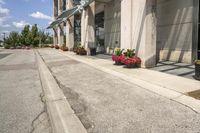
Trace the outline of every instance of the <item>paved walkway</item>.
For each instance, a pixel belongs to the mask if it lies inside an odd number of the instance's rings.
[[[106,73],[100,70],[68,57],[55,50],[47,49],[41,49],[39,52],[57,80],[71,106],[87,130],[92,133],[128,133],[137,132],[144,133],[148,132],[159,133],[167,133],[172,132],[189,133],[193,132],[195,133],[200,131],[200,115],[190,108],[179,103],[159,95],[139,86],[135,83],[131,83],[124,80],[115,75]],[[95,63],[103,64],[108,66],[107,61],[93,58],[97,62]],[[88,57],[80,57],[80,59],[86,58]],[[130,69],[126,69],[124,70],[130,71]]]
[[[35,56],[33,50],[2,50],[0,53],[0,133],[51,133],[51,128],[47,114],[45,108],[45,106],[42,100],[43,94],[42,90],[39,76],[36,64]]]
[[[194,79],[195,80],[193,76],[195,75],[195,70],[194,65],[183,63],[179,63],[168,61],[161,61],[163,62],[159,62],[156,66],[157,67],[151,68],[151,70],[155,70],[157,71],[166,73],[175,75],[191,79]]]

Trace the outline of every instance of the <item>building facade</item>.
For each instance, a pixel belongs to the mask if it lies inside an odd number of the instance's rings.
[[[200,48],[199,41],[199,2],[198,0],[80,0],[54,0],[54,16],[55,20],[66,10],[77,8],[74,12],[63,17],[62,22],[54,26],[54,44],[61,45],[65,43],[69,48],[73,48],[79,40],[81,45],[88,49],[88,54],[90,48],[95,48],[98,52],[102,53],[113,54],[114,48],[119,47],[125,49],[130,48],[135,49],[136,53],[142,60],[142,67],[154,67],[158,61],[163,61],[167,60],[171,61],[188,63],[192,63],[194,59],[200,58],[199,55]],[[78,41],[76,36],[75,38],[76,33],[81,37]],[[80,5],[85,2],[89,3],[82,7]],[[64,41],[64,33],[66,33],[66,41]],[[77,29],[78,22],[80,24]]]

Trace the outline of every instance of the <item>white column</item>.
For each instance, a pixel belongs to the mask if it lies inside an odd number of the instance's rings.
[[[54,46],[58,44],[57,31],[56,29],[52,29],[54,30],[53,39],[53,44]]]
[[[90,51],[89,48],[93,48],[96,47],[95,38],[95,2],[92,2],[88,8],[86,9],[85,14],[85,20],[84,24],[85,26],[83,27],[86,27],[82,30],[85,30],[82,32],[85,32],[85,41],[84,45],[86,50],[87,48],[88,55],[90,55]]]
[[[85,46],[86,38],[85,33],[86,35],[86,27],[85,22],[86,24],[85,20],[86,22],[86,14],[85,16],[86,12],[87,11],[83,10],[81,16],[81,46]]]
[[[55,0],[53,2],[53,8],[54,20],[55,20],[58,14],[58,2],[59,1]],[[53,39],[53,44],[54,46],[58,44],[57,31],[57,29],[52,29],[54,30]]]
[[[66,45],[71,51],[73,49],[74,45],[74,16],[71,16],[66,23]],[[66,2],[67,9],[69,9],[73,8],[73,0],[68,0],[67,4]]]
[[[64,43],[64,25],[62,22],[59,27],[58,25],[57,33],[58,35],[58,45],[61,47]],[[58,15],[60,15],[62,13],[63,9],[62,10],[63,6],[62,7],[63,3],[62,0],[58,0]]]
[[[136,55],[140,57],[142,60],[142,67],[151,67],[155,66],[156,62],[156,19],[155,12],[156,0],[123,0],[121,3],[121,47],[126,49],[127,48],[131,48],[136,50]]]

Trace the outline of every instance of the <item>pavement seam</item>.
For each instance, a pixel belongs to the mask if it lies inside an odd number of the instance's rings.
[[[61,52],[62,51],[58,51],[56,52],[62,55],[66,56],[70,58],[78,61],[93,67],[94,68],[95,68],[102,71],[116,76],[122,79],[131,83],[133,83],[138,86],[153,93],[164,97],[168,99],[176,102],[185,106],[189,108],[196,113],[200,113],[200,101],[198,100],[183,94],[183,93],[178,92],[168,88],[169,87],[163,87],[156,84],[153,84],[148,82],[144,80],[138,79],[133,79],[134,81],[128,79],[132,79],[133,78],[129,76],[111,69],[103,67],[104,66],[98,66],[95,64],[94,63],[85,61],[86,60],[78,59],[78,58],[73,56],[73,55],[66,54]],[[165,95],[161,94],[161,92],[150,89],[146,87],[144,87],[140,82],[139,84],[135,82],[135,80],[142,82],[143,82],[150,85],[159,87],[164,89],[162,90],[169,91],[172,93],[179,94],[178,96],[173,97],[169,97]],[[185,101],[181,101],[178,99],[183,97],[184,96],[186,100]],[[195,102],[193,103],[190,102],[191,100]],[[188,103],[189,101],[190,103],[189,105]]]

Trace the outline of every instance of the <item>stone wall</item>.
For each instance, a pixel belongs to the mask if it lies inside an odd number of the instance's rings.
[[[191,63],[192,59],[192,38],[193,18],[193,0],[157,0],[157,60],[167,60],[179,62]]]

